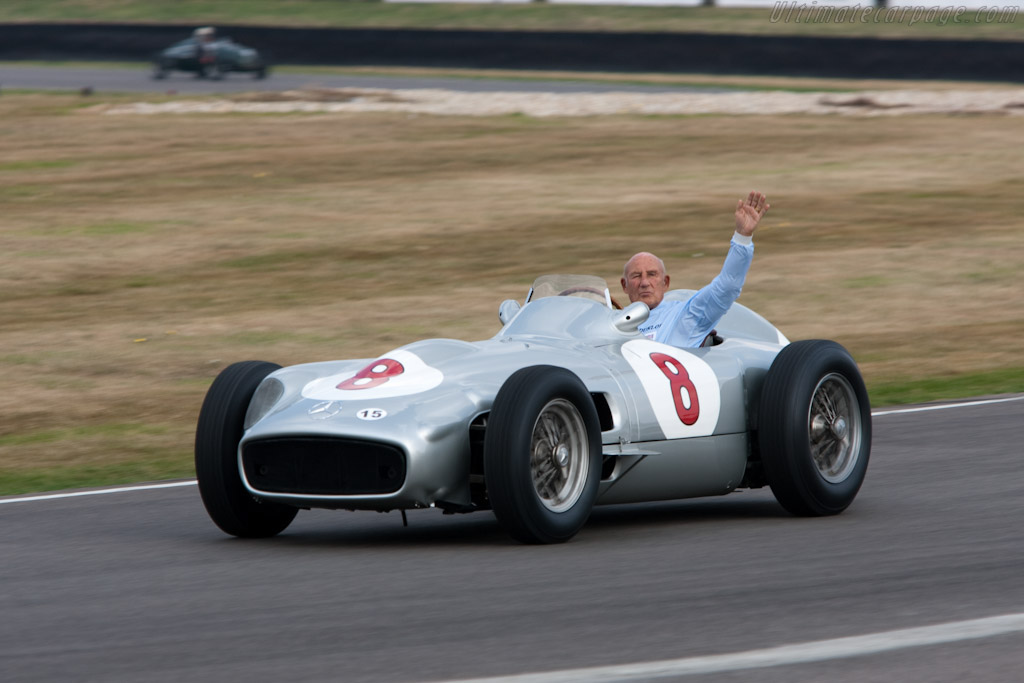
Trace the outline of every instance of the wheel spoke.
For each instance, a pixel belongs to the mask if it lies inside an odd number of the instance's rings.
[[[555,399],[548,403],[538,416],[533,432],[531,448],[531,475],[535,491],[543,504],[550,510],[557,512],[570,508],[580,496],[585,485],[589,468],[586,430],[578,410],[566,399]]]
[[[826,389],[823,388],[815,393],[815,401],[820,414],[825,418],[828,423],[834,422],[836,415],[834,407]]]
[[[557,493],[559,487],[555,485],[559,474],[557,470],[553,468],[549,468],[547,472],[539,472],[535,478],[535,482],[537,489],[542,495],[543,498],[553,498]]]
[[[553,418],[549,415],[542,416],[541,425],[547,437],[548,444],[551,448],[555,448],[559,442],[559,431],[553,420]]]
[[[854,455],[859,440],[860,417],[856,410],[856,398],[848,381],[839,374],[831,374],[822,379],[814,391],[808,416],[809,444],[812,458],[820,474],[828,481],[836,483],[845,479],[851,471],[856,460]]]

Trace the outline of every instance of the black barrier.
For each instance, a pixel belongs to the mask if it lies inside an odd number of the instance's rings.
[[[420,66],[465,68],[633,72],[749,74],[873,78],[953,79],[1018,82],[1024,80],[1024,42],[755,36],[684,33],[547,32],[533,31],[290,28],[243,26],[217,26],[218,33],[269,54],[273,63],[363,66]],[[160,49],[190,35],[194,26],[99,24],[0,24],[0,60],[148,60]]]

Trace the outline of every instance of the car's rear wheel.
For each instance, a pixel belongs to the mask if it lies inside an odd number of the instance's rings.
[[[592,398],[578,377],[565,369],[549,366],[533,366],[514,373],[499,390],[488,419],[484,442],[484,473],[489,501],[499,522],[513,538],[526,543],[554,543],[568,541],[582,528],[589,516],[597,494],[601,465],[601,446],[599,420]]]
[[[863,483],[869,458],[871,442],[871,415],[867,392],[855,361],[841,345],[831,341],[807,340],[788,345],[776,357],[765,379],[760,400],[758,424],[760,450],[765,476],[778,502],[791,513],[804,516],[832,515],[841,512],[851,504]]]
[[[200,494],[210,517],[224,532],[235,536],[252,538],[273,536],[284,530],[297,515],[297,508],[281,504],[258,500],[246,490],[242,482],[238,464],[238,446],[242,436],[244,420],[252,396],[263,379],[281,366],[272,363],[257,361],[246,361],[232,364],[219,374],[208,391],[201,410],[197,426],[195,448],[195,465]]]

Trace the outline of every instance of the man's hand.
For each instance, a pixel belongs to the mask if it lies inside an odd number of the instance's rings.
[[[751,191],[746,200],[738,200],[735,214],[736,232],[745,236],[751,236],[757,227],[762,217],[766,214],[770,207],[764,194],[756,191]]]

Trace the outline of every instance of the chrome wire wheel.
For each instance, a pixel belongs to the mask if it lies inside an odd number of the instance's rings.
[[[765,378],[758,406],[758,443],[765,477],[779,503],[793,515],[818,516],[839,514],[851,504],[863,483],[870,456],[872,426],[869,398],[858,368],[850,353],[836,342],[825,340],[801,340],[785,346],[775,358]]]
[[[556,513],[571,509],[579,499],[586,486],[590,466],[587,430],[582,416],[573,403],[565,399],[557,398],[548,402],[540,412],[532,430],[530,471],[535,491],[544,507]]]
[[[568,541],[580,531],[589,517],[599,490],[602,459],[601,426],[593,398],[579,377],[567,369],[548,365],[535,365],[516,370],[504,383],[496,394],[488,419],[484,438],[483,461],[487,498],[500,525],[515,539],[524,543],[559,543]]]
[[[829,483],[837,484],[846,480],[857,465],[861,448],[862,434],[861,413],[855,390],[843,375],[832,373],[822,378],[814,389],[808,413],[808,426],[810,454],[820,476]]]

